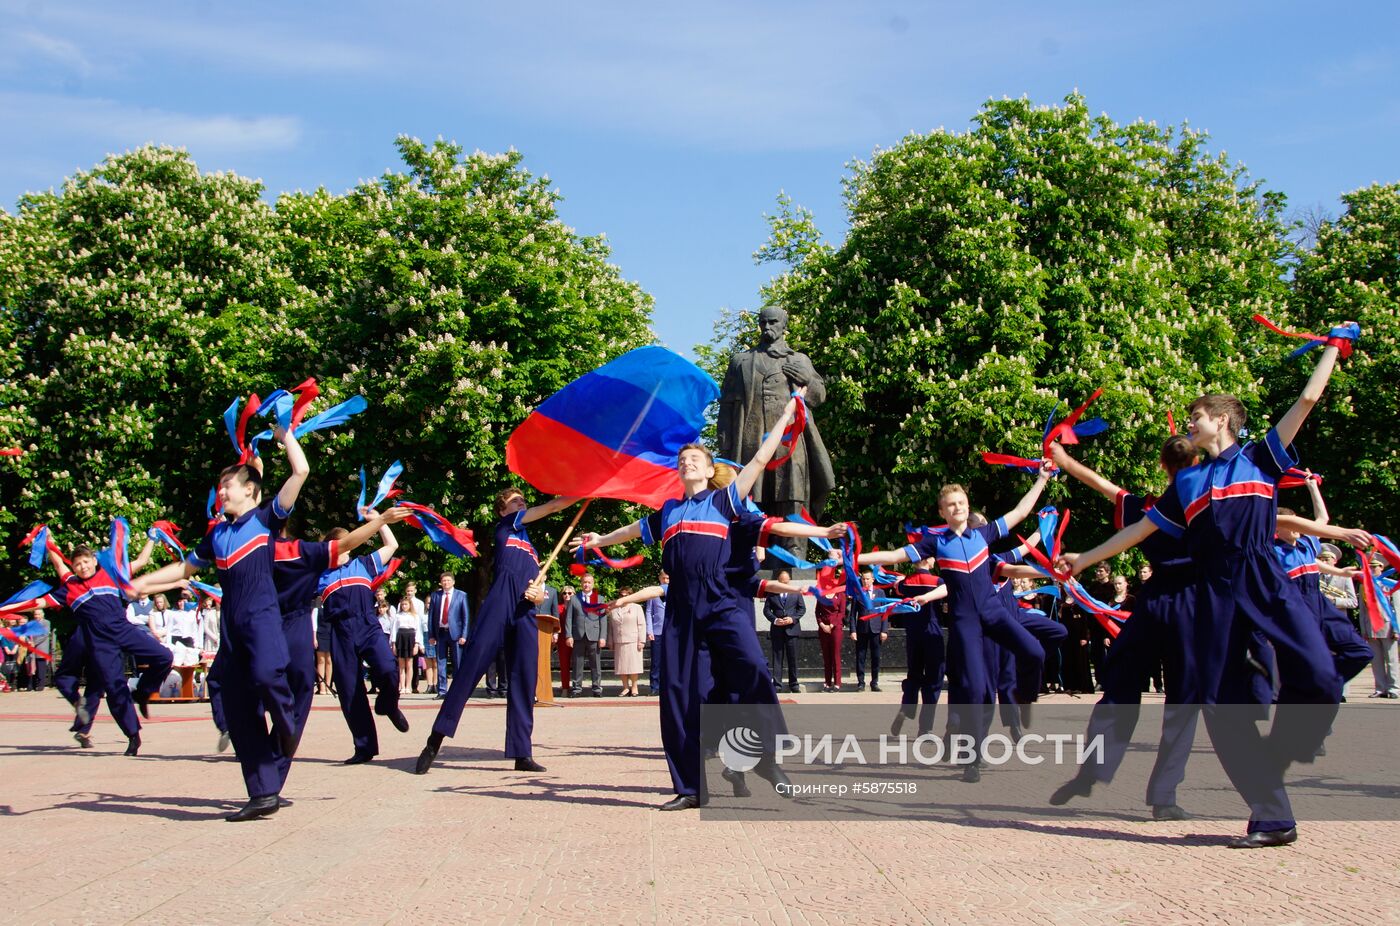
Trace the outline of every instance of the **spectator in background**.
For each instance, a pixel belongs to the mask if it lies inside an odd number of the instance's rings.
[[[649,600],[644,607],[648,628],[648,640],[651,644],[651,661],[649,682],[651,695],[660,695],[660,663],[659,654],[660,638],[665,630],[665,621],[666,607],[665,592],[669,585],[669,577],[664,570],[659,573],[658,582],[663,590],[661,597]]]
[[[797,672],[797,641],[800,631],[800,621],[806,610],[804,598],[801,594],[783,593],[765,596],[763,612],[770,625],[770,637],[773,680],[776,688],[781,692],[781,679],[786,665],[788,679],[788,690],[794,694],[800,691]],[[781,583],[790,583],[791,576],[789,570],[780,570],[775,577]]]
[[[852,640],[856,642],[856,657],[857,691],[865,691],[865,670],[868,659],[870,665],[871,691],[880,692],[878,681],[882,644],[888,640],[889,623],[888,617],[881,615],[866,617],[859,613],[860,609],[855,601],[851,601],[848,616],[848,626]],[[873,571],[863,570],[860,575],[862,588],[868,595],[875,596]]]
[[[622,682],[621,697],[633,697],[637,696],[636,683],[643,667],[643,652],[647,635],[646,619],[641,606],[637,604],[626,604],[609,612],[609,634],[613,648],[614,670]],[[631,594],[632,588],[621,588],[619,597]]]
[[[845,613],[847,608],[847,594],[843,588],[832,592],[829,598],[816,598],[815,613],[818,629],[818,637],[824,669],[823,692],[839,692],[842,684],[842,668],[841,653],[844,636]]]
[[[164,615],[165,623],[165,644],[172,652],[175,666],[194,666],[200,664],[203,639],[199,624],[197,611],[181,607],[166,610]]]
[[[17,642],[6,637],[0,637],[0,691],[9,692],[15,690],[18,671],[18,658],[19,646]],[[4,625],[11,628],[18,626],[24,622],[22,618],[5,619],[0,618]]]
[[[126,610],[128,622],[144,627],[149,631],[150,627],[149,616],[155,608],[155,604],[151,597],[143,594],[139,599],[128,603]]]
[[[571,684],[574,647],[572,638],[569,634],[569,630],[566,617],[570,601],[576,593],[575,587],[566,585],[561,590],[557,613],[561,623],[561,629],[556,639],[561,686],[560,691],[562,697],[573,697],[573,691]]]
[[[167,596],[163,594],[157,594],[154,598],[151,609],[146,613],[147,630],[169,650],[173,651],[173,644],[169,637],[169,628],[172,621],[172,615]]]
[[[24,638],[28,646],[19,646],[16,653],[17,665],[23,670],[22,687],[30,691],[43,691],[47,684],[50,665],[49,661],[37,656],[35,651],[49,653],[52,639],[51,626],[41,607],[28,613],[28,619],[19,621],[20,626],[34,620],[43,628],[38,632],[29,634]]]
[[[420,621],[410,596],[405,596],[400,601],[397,608],[392,611],[394,633],[391,639],[391,647],[395,654],[399,675],[399,694],[410,694],[414,660],[423,652]]]
[[[439,588],[431,593],[427,607],[436,658],[436,690],[435,699],[440,699],[446,695],[449,678],[449,660],[454,673],[462,663],[463,651],[469,630],[469,612],[466,594],[455,589],[455,574],[445,572],[440,575]]]
[[[1369,698],[1400,699],[1400,661],[1397,657],[1397,643],[1393,627],[1386,621],[1378,631],[1372,625],[1369,615],[1362,613],[1359,623],[1359,631],[1372,650],[1373,657],[1370,663],[1373,675],[1374,689]],[[1329,602],[1344,612],[1350,612],[1359,607],[1360,602],[1354,582],[1349,578],[1325,574],[1320,576],[1320,589]],[[1323,543],[1317,556],[1318,563],[1337,567],[1340,550],[1332,543]],[[1373,554],[1370,562],[1377,575],[1388,567],[1379,554]],[[1400,602],[1400,593],[1392,596],[1392,603]]]
[[[393,611],[387,601],[387,596],[382,587],[376,590],[375,607],[375,617],[382,632],[385,636],[389,651],[394,652],[394,634],[397,628],[397,621]],[[368,675],[370,682],[369,694],[377,694],[379,691],[375,677],[372,673]],[[359,667],[361,677],[366,675],[363,665]]]
[[[571,696],[581,696],[581,662],[588,661],[593,697],[602,697],[601,670],[601,649],[607,646],[608,621],[601,607],[603,603],[594,588],[594,578],[590,573],[582,576],[580,592],[570,599],[566,614],[565,631],[573,645],[575,662],[573,669]]]

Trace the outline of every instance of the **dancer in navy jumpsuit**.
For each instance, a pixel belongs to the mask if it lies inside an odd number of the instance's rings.
[[[977,529],[970,525],[971,512],[966,492],[959,485],[947,485],[940,491],[939,510],[948,526],[928,533],[918,541],[898,550],[861,553],[860,565],[917,562],[935,556],[943,582],[947,585],[951,627],[948,651],[950,703],[958,713],[957,729],[973,736],[975,756],[964,771],[964,781],[980,781],[980,749],[990,727],[991,715],[987,694],[992,688],[986,665],[983,641],[984,635],[1009,649],[1016,659],[1018,681],[1016,693],[1018,704],[1037,701],[1044,658],[1044,648],[1004,607],[993,588],[989,543],[1007,536],[1010,523],[1019,523],[1031,513],[1049,478],[1052,469],[1045,464],[1032,487],[1009,514]]]
[[[70,642],[73,660],[66,651],[54,684],[77,710],[73,732],[84,746],[99,699],[105,693],[114,720],[128,740],[127,755],[137,755],[141,744],[139,723],[133,701],[145,715],[150,696],[157,691],[170,672],[174,656],[150,634],[127,620],[124,599],[115,579],[99,564],[95,553],[87,547],[77,547],[72,554],[72,570],[53,549],[48,553],[61,584],[45,597],[45,603],[53,607],[66,606],[73,612],[77,625]],[[144,665],[134,695],[126,683],[123,654],[130,655],[138,665]],[[79,675],[87,679],[87,691],[83,703],[77,701],[77,687]],[[150,557],[150,542],[131,566],[141,568]],[[175,586],[167,583],[160,590]]]
[[[240,463],[221,472],[218,487],[224,519],[212,528],[186,562],[169,565],[132,581],[138,592],[165,581],[189,577],[201,569],[215,565],[222,590],[223,636],[220,649],[224,659],[222,698],[230,736],[242,770],[250,801],[226,819],[237,823],[277,812],[283,776],[281,761],[295,754],[299,734],[295,705],[288,679],[288,651],[274,578],[274,539],[290,514],[310,470],[306,458],[295,438],[278,426],[275,437],[284,444],[292,472],[275,497],[262,502],[262,475],[255,467]]]
[[[1328,601],[1321,592],[1320,575],[1323,569],[1317,558],[1320,547],[1317,531],[1322,531],[1326,536],[1335,537],[1327,525],[1327,512],[1315,483],[1310,480],[1308,484],[1314,495],[1315,521],[1299,518],[1290,509],[1280,508],[1274,549],[1285,572],[1296,585],[1303,599],[1314,611],[1338,676],[1338,699],[1342,701],[1345,685],[1371,662],[1372,650],[1346,616]],[[1333,567],[1326,567],[1333,574],[1354,579],[1354,572]]]
[[[386,522],[377,518],[382,545],[377,551],[351,559],[348,549],[339,549],[339,541],[350,533],[339,527],[326,537],[337,553],[335,565],[320,576],[318,588],[322,603],[318,623],[323,633],[329,633],[333,676],[343,715],[352,734],[354,750],[346,765],[367,763],[378,754],[378,736],[373,714],[386,715],[400,732],[407,732],[410,727],[399,706],[398,665],[374,614],[374,581],[383,573],[399,544]],[[314,651],[309,643],[309,611],[306,615],[307,638],[304,642],[306,700],[310,701],[314,675]],[[370,677],[379,690],[372,715],[361,673],[361,663],[368,664]]]
[[[1282,474],[1296,464],[1289,447],[1325,387],[1338,357],[1338,346],[1329,343],[1298,401],[1261,442],[1242,445],[1235,440],[1247,417],[1243,405],[1232,396],[1205,395],[1191,405],[1191,443],[1212,455],[1211,461],[1178,471],[1169,489],[1144,518],[1086,554],[1061,558],[1078,572],[1142,542],[1158,529],[1185,540],[1196,570],[1195,654],[1200,696],[1211,738],[1223,767],[1252,811],[1246,835],[1229,843],[1237,849],[1284,845],[1297,840],[1297,830],[1282,778],[1290,762],[1313,760],[1335,715],[1339,691],[1338,675],[1314,614],[1282,568],[1272,548],[1276,525],[1276,485]],[[1274,646],[1281,683],[1274,723],[1266,741],[1247,712],[1228,708],[1233,698],[1238,705],[1249,685],[1246,651],[1251,633],[1258,631]],[[1367,547],[1370,535],[1354,531],[1356,544]]]
[[[507,691],[505,757],[514,758],[516,771],[546,771],[533,757],[533,711],[538,672],[538,623],[535,618],[536,606],[544,597],[543,586],[534,584],[540,573],[538,555],[525,526],[574,504],[579,499],[563,496],[534,507],[527,507],[523,493],[514,488],[498,493],[492,584],[476,615],[463,652],[462,668],[455,672],[415,768],[416,774],[427,774],[445,738],[455,737],[465,706],[504,643],[509,670]]]
[[[1054,793],[1049,802],[1060,806],[1074,797],[1088,797],[1095,783],[1110,783],[1122,763],[1138,719],[1143,683],[1158,657],[1163,665],[1166,705],[1156,761],[1148,781],[1146,799],[1156,820],[1183,820],[1190,816],[1177,804],[1176,789],[1184,777],[1199,716],[1192,634],[1195,609],[1195,573],[1185,541],[1160,531],[1140,544],[1153,573],[1137,594],[1133,613],[1108,651],[1103,674],[1103,694],[1090,718],[1086,738],[1104,737],[1103,762],[1082,766],[1078,774]],[[1143,519],[1156,499],[1127,492],[1072,457],[1060,443],[1052,444],[1051,459],[1065,472],[1114,502],[1114,528],[1120,530]],[[1187,437],[1172,436],[1162,447],[1160,462],[1170,480],[1180,469],[1197,464],[1198,453]],[[1265,677],[1255,672],[1253,700],[1267,704],[1271,693]]]
[[[716,468],[711,453],[698,443],[681,448],[676,465],[686,497],[669,501],[655,514],[605,535],[586,533],[572,541],[572,546],[604,547],[631,539],[663,544],[662,564],[671,581],[667,591],[667,628],[661,639],[662,685],[660,703],[663,746],[676,795],[662,810],[683,810],[700,806],[704,794],[700,721],[701,703],[699,654],[702,641],[708,650],[715,686],[713,697],[755,706],[756,732],[767,754],[754,771],[779,787],[787,778],[771,759],[774,735],[783,727],[774,686],[754,625],[753,605],[747,588],[736,585],[735,565],[750,556],[752,543],[742,531],[812,537],[833,537],[845,530],[771,520],[745,506],[745,497],[776,450],[796,407],[793,399],[756,454],[733,481],[723,488],[712,488]]]

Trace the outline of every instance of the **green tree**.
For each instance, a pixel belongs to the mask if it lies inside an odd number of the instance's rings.
[[[557,217],[558,193],[522,167],[519,153],[464,155],[460,146],[439,140],[430,145],[402,136],[397,144],[408,171],[391,171],[339,198],[325,192],[284,195],[277,204],[298,281],[318,295],[321,325],[313,368],[342,394],[364,394],[371,409],[355,423],[353,437],[325,449],[346,485],[312,501],[314,520],[343,518],[354,509],[353,475],[360,464],[379,471],[396,457],[404,460],[403,484],[413,498],[457,520],[482,525],[494,523],[494,493],[514,480],[505,469],[505,439],[532,407],[573,379],[634,347],[650,343],[651,298],[608,262],[609,250],[604,238],[580,236]],[[590,517],[614,516],[617,507],[601,502]],[[539,545],[559,527],[541,524]]]
[[[225,174],[201,174],[183,150],[149,147],[117,156],[64,182],[62,189],[24,197],[16,214],[0,214],[0,297],[10,349],[0,373],[5,410],[0,416],[0,437],[31,450],[3,476],[6,538],[40,520],[52,521],[61,543],[104,542],[108,519],[122,513],[142,525],[157,517],[200,518],[212,461],[230,455],[218,416],[234,393],[300,366],[307,338],[290,327],[285,307],[305,297],[278,261],[277,226],[257,182]]]
[[[1252,312],[1275,312],[1286,304],[1288,245],[1281,194],[1265,191],[1222,154],[1209,154],[1203,132],[1091,116],[1082,98],[1073,94],[1059,107],[1036,106],[1024,99],[988,102],[969,131],[914,135],[851,166],[843,182],[850,232],[838,247],[823,242],[810,214],[783,198],[758,259],[785,265],[762,295],[791,310],[793,339],[828,380],[820,424],[838,470],[832,514],[864,521],[875,540],[894,542],[902,518],[936,519],[936,493],[945,480],[971,484],[974,504],[993,510],[1009,505],[1029,481],[980,462],[983,450],[1036,456],[1043,424],[1060,399],[1075,405],[1099,386],[1106,390],[1094,409],[1113,429],[1079,448],[1087,462],[1129,487],[1160,488],[1155,459],[1167,431],[1165,414],[1204,390],[1231,391],[1258,409],[1262,390],[1247,361],[1260,349]],[[1102,529],[1106,508],[1073,488],[1070,497],[1089,519]]]
[[[558,193],[520,167],[520,154],[463,156],[458,145],[399,140],[406,168],[345,193],[288,194],[269,206],[259,183],[229,174],[201,174],[184,151],[149,147],[115,157],[66,181],[61,190],[25,197],[14,215],[0,213],[0,333],[11,347],[0,362],[0,446],[28,447],[27,455],[0,461],[0,575],[11,581],[27,570],[14,560],[14,540],[34,522],[52,520],[63,543],[103,541],[108,519],[122,513],[140,527],[157,517],[174,517],[196,537],[212,475],[234,458],[220,415],[232,398],[318,378],[324,396],[312,411],[360,393],[371,405],[350,427],[307,439],[314,474],[298,508],[298,530],[311,535],[352,518],[360,465],[377,475],[395,458],[403,459],[410,496],[477,530],[495,520],[490,504],[498,488],[513,481],[504,464],[505,437],[531,408],[565,383],[632,347],[650,342],[650,296],[620,276],[603,238],[579,236],[557,218]],[[400,529],[413,562],[436,567],[447,559],[407,529]],[[278,481],[279,453],[264,446],[271,481]],[[600,504],[598,518],[621,517],[618,505]]]
[[[1315,249],[1304,255],[1296,272],[1292,316],[1299,329],[1325,334],[1330,327],[1351,319],[1360,322],[1363,337],[1351,359],[1341,364],[1297,444],[1303,462],[1325,475],[1324,489],[1334,520],[1390,534],[1400,531],[1400,441],[1395,424],[1400,408],[1400,286],[1400,184],[1370,186],[1343,195],[1344,215],[1319,227]],[[1283,406],[1294,399],[1316,356],[1315,352],[1286,365],[1289,374],[1269,378],[1276,405]],[[1280,356],[1299,343],[1278,339],[1270,347]]]

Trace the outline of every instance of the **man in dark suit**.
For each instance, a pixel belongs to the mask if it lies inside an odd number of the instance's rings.
[[[772,674],[775,685],[781,692],[781,681],[785,663],[787,668],[789,692],[796,693],[800,691],[797,673],[796,643],[800,633],[799,626],[806,609],[804,595],[784,593],[765,597],[763,612],[770,625],[770,636],[772,659]],[[790,573],[783,569],[775,577],[778,582],[790,583]]]
[[[848,615],[848,627],[852,639],[856,644],[856,655],[857,691],[865,691],[865,669],[868,655],[871,671],[871,681],[870,690],[877,692],[881,690],[878,684],[881,648],[882,644],[889,638],[889,619],[884,616],[874,616],[862,621],[858,602],[852,598]],[[860,576],[863,589],[870,595],[875,595],[873,572],[863,571]]]
[[[581,661],[588,660],[591,676],[593,697],[602,697],[601,670],[601,649],[607,646],[608,615],[601,607],[603,602],[594,588],[594,577],[590,574],[585,574],[580,581],[580,591],[569,600],[565,618],[565,632],[573,647],[572,696],[581,695]]]
[[[451,653],[452,670],[454,675],[460,665],[469,627],[469,614],[466,594],[455,589],[455,575],[445,572],[440,577],[440,588],[431,593],[428,605],[428,619],[435,643],[435,650],[439,665],[437,698],[444,697],[448,687],[448,654]]]

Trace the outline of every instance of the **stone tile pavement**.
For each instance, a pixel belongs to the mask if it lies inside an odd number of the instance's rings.
[[[4,923],[280,924],[595,923],[954,923],[1123,924],[1400,922],[1400,827],[1393,823],[1312,822],[1294,847],[1246,852],[1227,850],[1223,842],[1242,829],[1237,822],[1158,823],[1077,815],[1006,825],[920,821],[733,822],[654,811],[671,789],[660,749],[655,699],[562,701],[537,711],[536,755],[548,772],[516,774],[502,757],[503,703],[472,705],[429,776],[409,773],[432,720],[435,703],[419,695],[406,704],[413,731],[405,736],[380,723],[382,757],[368,766],[344,767],[350,741],[333,698],[319,697],[284,797],[292,803],[267,820],[232,826],[221,819],[244,799],[233,755],[218,756],[206,705],[155,705],[140,758],[123,758],[124,740],[103,711],[92,750],[79,749],[65,730],[71,715],[55,693],[0,695],[0,863],[10,879],[0,918]],[[896,691],[877,694],[802,694],[797,699],[899,700]]]

